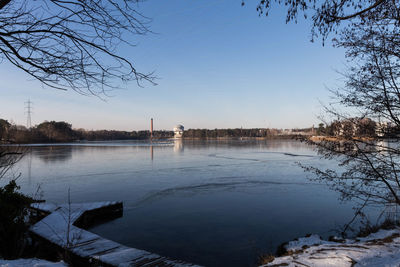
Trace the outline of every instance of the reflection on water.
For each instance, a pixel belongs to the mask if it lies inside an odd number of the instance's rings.
[[[27,174],[28,184],[31,185],[31,181],[32,181],[31,177],[32,177],[31,173],[32,165],[32,151],[28,151],[26,156],[27,158]]]
[[[305,144],[294,141],[269,140],[265,141],[241,140],[202,141],[198,140],[162,140],[149,143],[143,141],[103,142],[31,146],[32,152],[20,162],[17,168],[23,174],[19,181],[24,192],[34,194],[39,183],[47,201],[59,203],[67,201],[67,190],[71,187],[71,197],[74,202],[120,200],[124,201],[124,216],[111,222],[94,227],[92,231],[123,244],[183,260],[209,266],[253,266],[261,253],[274,253],[278,244],[312,232],[327,236],[335,233],[331,231],[352,218],[352,203],[339,203],[337,193],[329,190],[326,186],[310,182],[302,169],[298,167],[297,162],[322,168],[335,166],[334,162],[321,160],[313,149]]]
[[[71,146],[41,146],[31,150],[31,153],[29,153],[30,157],[34,156],[40,159],[44,162],[48,164],[51,164],[55,162],[61,162],[70,160],[72,157],[72,153],[73,147]]]
[[[182,153],[184,152],[184,148],[183,141],[182,139],[177,139],[175,140],[174,141],[174,152],[177,153]]]

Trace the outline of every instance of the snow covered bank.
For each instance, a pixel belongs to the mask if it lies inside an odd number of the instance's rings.
[[[340,267],[363,266],[400,266],[400,227],[392,230],[381,230],[364,238],[358,238],[353,240],[345,239],[347,240],[327,241],[323,240],[317,235],[313,235],[289,242],[285,247],[287,251],[286,255],[281,257],[276,258],[271,262],[262,266],[324,266]]]
[[[3,267],[24,267],[28,266],[35,267],[67,267],[68,265],[61,261],[62,262],[52,262],[40,259],[32,258],[31,259],[27,259],[7,260],[1,260],[0,258],[0,266]]]

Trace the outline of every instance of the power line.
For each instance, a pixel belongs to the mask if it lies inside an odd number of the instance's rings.
[[[32,111],[33,107],[32,105],[33,103],[29,98],[27,102],[25,102],[25,113],[27,116],[26,128],[27,127],[29,130],[32,127],[31,122],[31,114],[33,113]]]

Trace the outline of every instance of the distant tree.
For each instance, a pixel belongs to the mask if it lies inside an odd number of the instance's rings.
[[[323,123],[319,123],[318,127],[316,131],[317,135],[324,135],[326,132],[326,130]]]
[[[375,137],[377,128],[376,126],[376,122],[371,119],[368,118],[358,119],[356,126],[356,133],[355,135],[359,137]]]
[[[6,140],[8,137],[8,133],[9,129],[11,126],[11,125],[7,120],[1,119],[0,120],[0,141],[2,140]]]
[[[351,138],[355,136],[356,127],[354,122],[350,119],[345,119],[340,122],[340,125],[339,136],[347,138]]]
[[[30,135],[28,130],[25,126],[12,124],[8,130],[8,141],[12,142],[13,143],[25,143],[29,142],[30,138]]]
[[[49,122],[44,122],[40,124],[35,127],[35,130],[42,134],[46,140],[45,141],[57,142],[61,142],[74,140],[76,136],[74,131],[72,129],[72,125],[68,123],[62,121],[60,122],[51,121]]]
[[[139,82],[144,80],[152,82],[152,75],[139,72],[131,61],[116,51],[117,46],[121,44],[134,45],[131,35],[142,35],[147,33],[149,20],[137,11],[137,5],[141,0],[72,0],[68,1],[58,0],[39,0],[35,1],[19,0],[0,0],[0,58],[6,60],[32,77],[50,87],[63,90],[72,89],[82,94],[97,94],[105,93],[109,90],[118,87],[118,80],[123,82],[133,80]]]

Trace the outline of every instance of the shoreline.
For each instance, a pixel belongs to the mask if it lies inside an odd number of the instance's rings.
[[[314,234],[306,237],[302,237],[287,243],[282,246],[284,250],[283,255],[277,257],[271,256],[266,256],[260,266],[264,267],[281,266],[334,266],[341,267],[364,266],[400,266],[400,255],[399,251],[400,243],[400,227],[395,227],[391,229],[381,229],[374,233],[372,233],[365,237],[358,237],[351,239],[330,238],[329,241],[324,240],[319,236]]]
[[[257,137],[208,137],[206,138],[194,137],[172,138],[174,137],[166,138],[157,138],[149,139],[151,138],[141,139],[114,139],[92,140],[70,140],[54,141],[32,142],[22,142],[18,143],[14,142],[9,142],[0,141],[0,146],[5,146],[9,145],[13,146],[17,145],[21,145],[48,144],[48,145],[55,144],[64,144],[83,143],[106,142],[119,142],[140,141],[144,142],[159,141],[182,141],[189,140],[187,141],[198,140],[210,141],[227,140],[235,140],[239,141],[248,140],[288,140],[292,139],[294,140],[300,136],[298,135],[278,135],[280,136]]]
[[[310,136],[308,139],[315,142],[327,141],[332,142],[349,141],[353,140],[360,141],[376,141],[388,139],[390,138],[386,138],[368,137],[352,137],[352,139],[350,139],[338,136]]]

